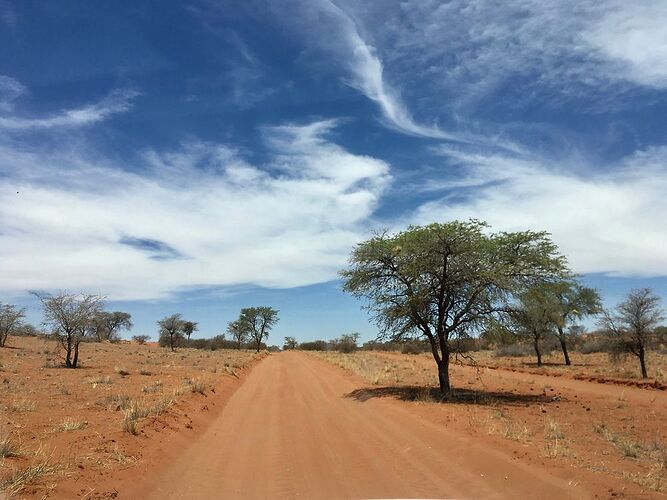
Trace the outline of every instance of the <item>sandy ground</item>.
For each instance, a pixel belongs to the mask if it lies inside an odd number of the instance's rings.
[[[467,366],[452,366],[452,382],[456,390],[451,401],[440,402],[434,386],[437,382],[433,360],[427,355],[409,355],[364,352],[347,355],[338,353],[311,353],[358,376],[361,387],[354,395],[362,400],[381,399],[398,400],[427,420],[510,453],[525,463],[538,465],[569,481],[578,482],[600,497],[621,496],[641,498],[663,498],[667,487],[667,391],[579,380],[573,378],[500,369],[474,368]]]
[[[95,485],[99,478],[123,469],[134,469],[154,459],[154,453],[173,437],[193,432],[196,421],[214,410],[239,383],[248,366],[265,355],[246,351],[201,351],[181,348],[174,352],[153,345],[88,343],[81,346],[81,368],[74,370],[61,368],[58,345],[52,340],[10,337],[8,347],[0,349],[0,484],[4,483],[5,491],[17,490],[17,497],[50,497],[69,498],[90,491],[88,484]],[[124,428],[127,413],[132,416],[134,435]]]
[[[407,497],[450,498],[665,498],[667,454],[667,391],[598,383],[542,373],[456,366],[451,371],[456,394],[450,401],[438,401],[433,362],[428,356],[362,352],[353,354],[288,352],[257,357],[250,353],[183,350],[173,354],[153,346],[119,345],[86,345],[83,371],[53,368],[53,345],[38,339],[21,339],[14,350],[0,350],[0,379],[6,380],[0,393],[1,422],[21,447],[21,456],[5,458],[0,464],[0,474],[6,476],[38,462],[39,452],[54,469],[37,478],[16,496],[31,498],[352,498]],[[122,430],[123,413],[117,395],[128,395],[146,408],[157,408],[166,397],[170,402],[165,411],[141,418],[135,435]],[[65,431],[65,421],[84,422],[83,427]],[[192,381],[204,381],[203,392],[192,391]]]
[[[581,485],[558,478],[543,468],[524,464],[511,455],[435,424],[395,402],[380,399],[363,401],[352,396],[359,386],[353,377],[304,353],[287,352],[271,356],[256,366],[244,384],[232,397],[220,416],[200,438],[174,460],[172,464],[136,488],[121,490],[121,498],[177,499],[188,498],[391,498],[586,498],[589,494]]]
[[[667,353],[652,351],[647,353],[648,379],[641,379],[640,366],[637,357],[629,354],[616,359],[610,359],[609,355],[604,353],[582,354],[576,351],[570,352],[571,366],[564,365],[562,352],[554,351],[543,356],[543,367],[537,367],[535,356],[507,357],[498,357],[489,351],[474,353],[475,360],[478,365],[488,367],[498,367],[528,373],[542,374],[575,379],[642,387],[652,387],[667,390]]]

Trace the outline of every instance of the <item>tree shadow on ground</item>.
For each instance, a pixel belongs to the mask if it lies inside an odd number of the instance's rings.
[[[374,398],[391,398],[403,401],[435,402],[445,404],[461,404],[487,406],[491,405],[520,406],[527,406],[533,404],[543,404],[555,402],[553,397],[542,394],[524,394],[502,391],[490,391],[470,389],[454,389],[444,398],[437,387],[411,386],[385,386],[369,388],[359,388],[345,395],[345,397],[354,399],[363,403]]]

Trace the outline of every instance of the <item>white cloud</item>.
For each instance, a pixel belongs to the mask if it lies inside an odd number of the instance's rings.
[[[325,138],[335,122],[318,122],[303,126],[289,125],[264,130],[272,160],[261,168],[246,162],[231,148],[219,144],[190,143],[170,153],[148,151],[135,172],[55,151],[23,152],[0,144],[0,170],[10,188],[0,192],[0,270],[3,293],[14,293],[28,289],[84,289],[108,294],[114,299],[153,299],[187,287],[250,284],[283,288],[334,279],[337,271],[344,263],[352,245],[364,236],[364,227],[390,181],[389,166],[378,159],[354,155]],[[168,249],[158,255],[150,248]]]
[[[18,130],[47,129],[57,127],[72,127],[88,125],[101,121],[112,115],[126,111],[130,109],[132,100],[140,93],[133,90],[116,90],[97,103],[74,109],[66,110],[46,118],[26,118],[14,115],[0,116],[0,129],[11,130]],[[26,91],[24,87],[19,86],[20,93],[15,93],[14,99]]]
[[[667,3],[663,0],[645,0],[640,2],[623,2],[615,9],[610,11],[598,22],[594,23],[591,29],[582,36],[605,57],[612,61],[617,61],[622,64],[620,74],[629,80],[644,85],[667,89]]]
[[[277,10],[290,13],[289,17],[282,18],[283,22],[290,23],[291,27],[297,26],[305,33],[310,45],[314,46],[334,59],[339,67],[346,71],[346,76],[342,78],[344,83],[356,89],[377,104],[382,114],[382,121],[387,127],[408,135],[430,138],[460,140],[462,136],[449,133],[435,125],[429,125],[421,123],[415,119],[401,98],[399,90],[393,87],[386,79],[383,64],[374,47],[362,35],[357,20],[331,0],[295,0],[294,4],[274,1]],[[296,16],[291,15],[292,11],[298,11]],[[325,31],[328,36],[322,36]]]
[[[477,106],[499,90],[516,105],[529,101],[557,105],[584,97],[589,103],[601,101],[609,105],[630,86],[667,87],[667,32],[664,28],[667,5],[663,0],[643,0],[637,3],[618,0],[565,0],[554,2],[535,0],[516,0],[501,2],[493,0],[404,0],[400,2],[361,2],[357,0],[339,0],[356,26],[363,26],[366,38],[372,38],[375,45],[375,56],[385,64],[385,79],[402,82],[402,94],[413,108],[435,117],[465,112],[469,106]]]
[[[363,39],[354,21],[346,12],[329,0],[323,0],[325,5],[337,18],[345,52],[342,56],[347,62],[352,75],[347,83],[356,88],[369,98],[377,103],[381,110],[386,124],[399,131],[411,135],[431,138],[459,140],[459,137],[444,131],[435,126],[427,126],[416,122],[402,101],[398,92],[385,81],[383,65],[374,48]]]
[[[440,220],[476,218],[488,221],[496,230],[545,230],[552,233],[554,240],[568,257],[575,271],[581,273],[597,272],[620,275],[667,276],[667,220],[664,216],[667,212],[667,146],[640,151],[613,166],[611,171],[582,177],[571,173],[570,165],[547,163],[532,159],[520,159],[498,156],[477,155],[444,150],[443,154],[455,159],[467,168],[468,178],[454,183],[451,196],[425,204],[413,215],[412,222],[425,223]],[[470,191],[460,191],[467,184]]]
[[[18,81],[6,75],[0,75],[0,112],[5,112],[13,110],[14,101],[22,95],[26,93],[27,89]]]

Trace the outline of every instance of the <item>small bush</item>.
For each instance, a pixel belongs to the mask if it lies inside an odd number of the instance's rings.
[[[615,351],[613,344],[610,339],[604,338],[593,338],[584,341],[579,347],[579,351],[583,354],[602,353],[611,353]]]
[[[534,354],[533,350],[528,346],[524,344],[512,344],[498,347],[494,352],[494,356],[499,357],[521,357],[528,356]]]
[[[144,344],[150,340],[150,336],[146,335],[136,335],[132,337],[132,339],[133,341],[139,344]]]
[[[119,374],[121,377],[125,377],[129,375],[130,375],[130,373],[129,371],[124,369],[125,368],[120,368],[116,366],[114,369],[115,373]]]

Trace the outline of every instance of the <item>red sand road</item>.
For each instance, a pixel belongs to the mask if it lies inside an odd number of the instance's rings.
[[[365,498],[391,497],[522,498],[585,498],[589,495],[582,488],[555,477],[538,467],[525,465],[502,453],[426,421],[395,402],[384,400],[359,401],[345,396],[359,386],[341,370],[304,353],[286,352],[268,357],[257,366],[230,400],[216,421],[168,467],[121,493],[122,498],[176,499],[193,498]]]

